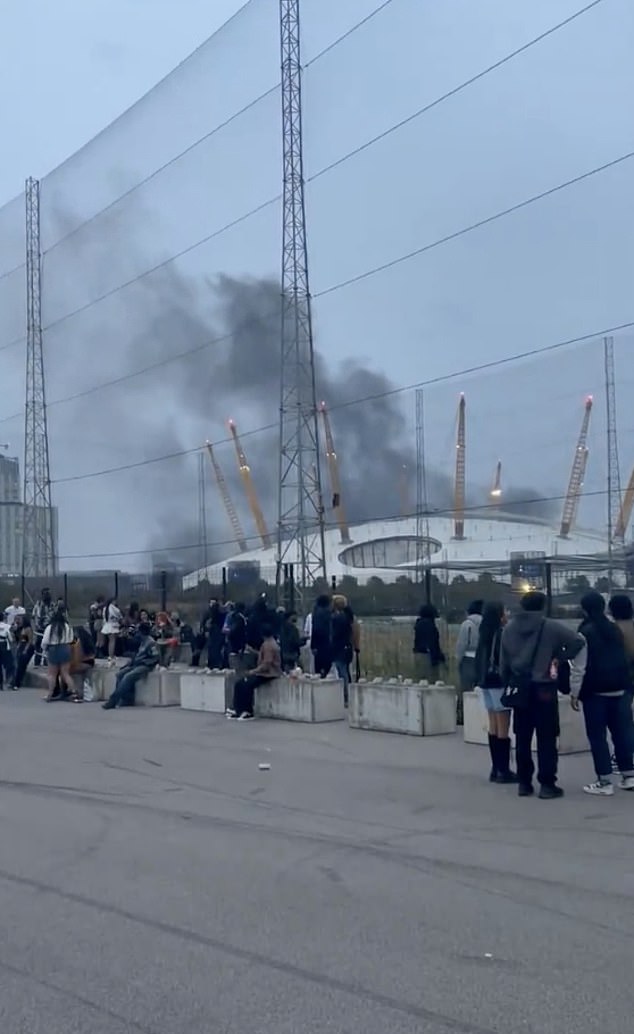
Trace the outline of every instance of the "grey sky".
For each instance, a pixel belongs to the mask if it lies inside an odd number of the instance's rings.
[[[634,147],[632,124],[625,101],[633,89],[634,7],[629,0],[604,0],[594,10],[466,90],[327,174],[320,170],[583,6],[582,0],[448,0],[442,4],[397,0],[324,56],[320,51],[376,6],[376,0],[304,0],[306,165],[311,269],[317,341],[334,377],[338,361],[353,356],[402,386],[633,320],[631,274],[634,263],[634,210],[629,202],[632,161],[366,280],[329,293],[330,288],[622,155]],[[53,481],[196,446],[207,437],[224,438],[226,417],[235,416],[245,431],[276,421],[277,401],[270,392],[249,398],[214,391],[214,363],[223,361],[216,345],[141,377],[93,392],[94,387],[216,338],[225,328],[213,289],[218,277],[275,277],[280,268],[280,123],[277,0],[256,0],[147,98],[43,181],[44,313]],[[103,17],[74,22],[70,2],[56,7],[66,13],[39,30],[39,47],[51,55],[25,88],[16,42],[6,42],[2,73],[15,96],[0,192],[13,194],[27,173],[43,174],[91,136],[210,32],[232,4],[190,2],[186,26],[173,3],[126,3],[93,5]],[[486,484],[501,456],[507,483],[538,485],[543,494],[564,492],[585,393],[597,395],[586,488],[599,493],[605,487],[601,352],[593,345],[428,389],[429,463],[451,471],[456,395],[468,391],[470,477],[475,486]],[[178,542],[195,515],[195,462],[192,458],[56,485],[64,555],[122,549],[119,510],[124,500],[126,549]],[[632,335],[617,340],[624,480],[634,460],[633,432],[628,403],[634,384]],[[1,347],[23,333],[22,272],[0,282]],[[0,273],[21,261],[22,203],[0,211]],[[22,352],[18,345],[0,390],[0,405],[9,417],[19,410],[23,394]],[[274,477],[274,438],[247,439],[248,453],[258,451],[257,477],[265,483]],[[135,185],[229,118],[230,123],[137,190]],[[605,501],[590,497],[581,506],[580,522],[601,527]],[[41,138],[26,139],[23,126],[28,105],[39,117]],[[22,418],[0,417],[0,432],[19,442]],[[400,400],[413,439],[413,398],[410,392]],[[142,275],[180,251],[183,257],[149,276]],[[222,515],[215,511],[213,534],[227,537]],[[364,392],[342,372],[350,400]],[[231,117],[268,89],[269,94],[236,119]],[[234,456],[225,448],[222,461],[232,469]],[[86,447],[77,450],[78,425]]]

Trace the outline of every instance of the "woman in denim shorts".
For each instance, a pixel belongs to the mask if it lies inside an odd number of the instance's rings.
[[[488,714],[489,730],[488,739],[492,765],[489,778],[491,782],[504,783],[517,783],[517,776],[510,768],[510,743],[509,732],[511,712],[502,706],[501,699],[504,688],[500,672],[500,649],[502,632],[506,619],[505,606],[500,602],[492,602],[485,605],[479,632],[479,639],[476,657],[476,684],[481,690],[483,702]]]
[[[58,676],[71,696],[74,692],[74,687],[72,677],[70,673],[71,651],[71,645],[74,639],[74,632],[68,621],[64,606],[59,606],[54,613],[49,624],[45,629],[42,641],[42,650],[46,652],[48,663],[49,693],[46,699],[48,703],[53,700]]]

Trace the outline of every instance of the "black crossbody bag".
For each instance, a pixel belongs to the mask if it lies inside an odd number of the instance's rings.
[[[503,707],[513,709],[522,709],[529,706],[531,695],[531,688],[533,683],[532,672],[541,641],[545,623],[544,619],[540,627],[531,656],[530,662],[525,670],[520,672],[511,672],[508,684],[501,697],[501,703]]]

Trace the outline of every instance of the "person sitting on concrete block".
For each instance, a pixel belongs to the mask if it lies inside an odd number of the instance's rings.
[[[243,721],[252,720],[254,716],[254,694],[257,687],[272,679],[279,678],[282,674],[281,657],[279,645],[274,637],[273,628],[269,625],[262,625],[262,632],[264,639],[260,648],[257,666],[250,674],[238,680],[234,686],[233,707],[227,710],[226,715],[227,719],[237,719]]]
[[[135,655],[129,664],[122,668],[117,675],[115,689],[108,700],[101,706],[106,710],[113,709],[119,706],[134,706],[135,700],[135,689],[137,682],[148,675],[158,665],[159,657],[157,644],[151,635],[151,626],[147,623],[142,623],[139,627],[140,643]]]

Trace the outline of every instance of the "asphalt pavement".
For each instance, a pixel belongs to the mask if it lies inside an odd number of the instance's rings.
[[[270,722],[232,723],[210,715],[141,709],[104,713],[98,705],[45,704],[35,690],[0,694],[0,1031],[4,1034],[395,1034],[630,1034],[634,1025],[634,793],[594,800],[580,791],[592,773],[589,755],[563,758],[560,777],[568,796],[559,802],[517,798],[514,788],[488,785],[486,750],[450,737],[418,739],[348,730],[343,724],[310,726]]]

